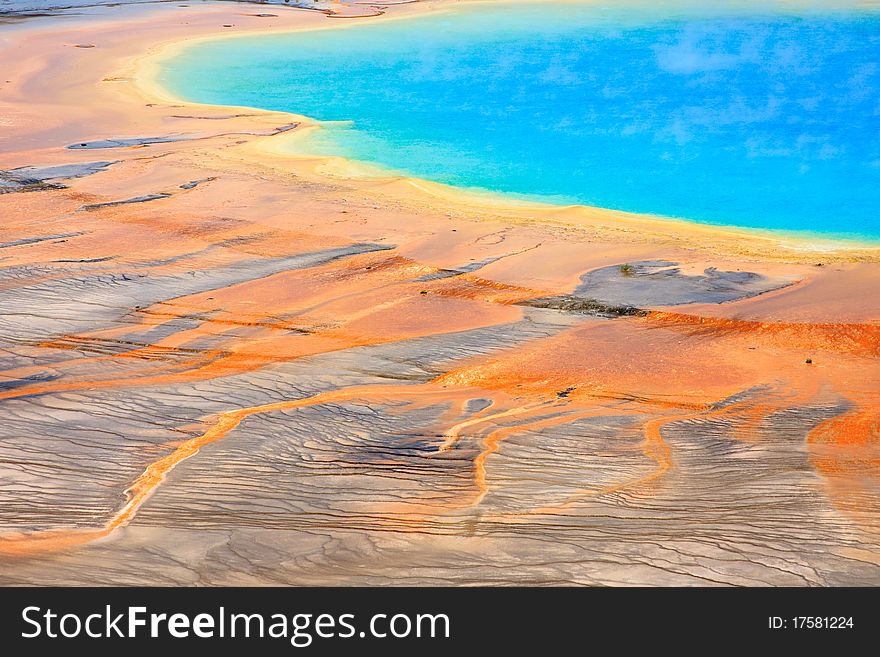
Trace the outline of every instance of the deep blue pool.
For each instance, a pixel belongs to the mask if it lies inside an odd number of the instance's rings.
[[[880,239],[880,14],[853,10],[811,10],[796,2],[779,11],[766,4],[665,4],[662,8],[592,2],[537,5],[464,6],[448,13],[389,21],[363,20],[338,29],[213,41],[192,47],[165,65],[160,81],[188,100],[289,111],[328,121],[351,121],[315,132],[304,145],[313,152],[342,155],[435,181],[565,203],[574,203],[748,227],[806,231]]]

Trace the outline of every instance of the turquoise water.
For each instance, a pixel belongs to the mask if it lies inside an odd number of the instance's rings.
[[[772,10],[713,4],[713,10],[667,2],[662,10],[600,3],[463,7],[452,13],[389,21],[362,21],[342,29],[213,41],[194,46],[167,64],[160,80],[178,94],[193,101],[289,111],[322,120],[350,122],[316,131],[305,146],[312,152],[341,155],[439,182],[565,203],[574,203],[682,218],[707,223],[880,239],[880,14],[841,10]]]

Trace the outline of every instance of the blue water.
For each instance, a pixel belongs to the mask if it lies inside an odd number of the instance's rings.
[[[714,2],[711,9],[672,3],[656,9],[600,3],[463,7],[452,13],[391,21],[352,21],[345,29],[212,41],[191,48],[167,64],[160,80],[178,94],[195,101],[289,111],[322,120],[351,122],[316,131],[304,147],[313,152],[342,155],[439,182],[565,203],[574,203],[682,218],[700,222],[880,239],[880,14],[845,10],[767,10]]]

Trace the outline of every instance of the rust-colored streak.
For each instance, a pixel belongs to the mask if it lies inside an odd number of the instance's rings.
[[[513,426],[499,428],[489,433],[482,442],[482,450],[474,460],[474,481],[477,491],[475,497],[469,506],[478,506],[489,492],[490,488],[487,473],[487,462],[490,456],[498,451],[502,442],[514,435],[540,430],[571,423],[578,420],[613,413],[604,409],[591,409],[578,412],[567,412],[548,418],[527,422]],[[544,414],[548,411],[544,407],[533,410],[531,414]]]
[[[291,270],[220,289],[159,302],[137,312],[141,324],[42,341],[39,348],[69,350],[96,355],[52,364],[54,372],[62,375],[61,379],[0,390],[0,400],[50,393],[175,383],[209,379],[256,370],[266,365],[333,351],[498,324],[518,318],[521,313],[510,304],[535,295],[535,291],[476,278],[415,283],[412,279],[437,270],[398,256],[367,254],[311,268]],[[198,326],[173,332],[169,337],[150,343],[135,339],[132,335],[177,319],[198,320]],[[83,378],[77,375],[84,365],[119,361],[136,370],[132,375]],[[43,369],[31,366],[0,372],[12,380],[41,374]],[[206,339],[213,345],[209,348],[200,347]]]
[[[525,405],[525,406],[513,408],[483,416],[473,418],[460,422],[449,429],[444,435],[444,442],[438,447],[438,452],[442,453],[452,448],[460,440],[463,430],[485,423],[505,419],[510,417],[532,412],[536,409],[545,408],[549,402],[543,401]]]
[[[698,414],[687,416],[674,416],[655,419],[646,423],[644,427],[644,440],[642,446],[643,453],[656,463],[656,469],[648,476],[639,481],[641,485],[658,479],[670,469],[673,463],[671,451],[668,445],[664,440],[661,431],[664,426],[673,422],[700,416]]]
[[[797,346],[806,349],[818,349],[872,356],[880,354],[880,324],[806,323],[760,321],[700,316],[680,313],[655,311],[648,314],[644,321],[650,324],[675,328],[693,334],[715,335],[748,336],[779,345]]]
[[[880,410],[876,406],[862,405],[848,412],[825,421],[814,428],[806,437],[811,463],[824,481],[829,498],[834,506],[851,516],[863,527],[880,534],[880,522],[874,509],[880,472]]]
[[[299,408],[327,403],[341,402],[370,397],[378,397],[384,399],[407,399],[413,396],[444,394],[443,390],[424,384],[416,386],[358,386],[319,394],[301,399],[278,402],[223,412],[204,433],[183,442],[168,455],[150,464],[126,491],[126,502],[103,527],[92,530],[49,530],[0,536],[0,555],[23,556],[81,545],[109,536],[112,532],[129,524],[143,505],[179,463],[197,454],[200,449],[223,438],[246,418],[258,414]]]
[[[111,530],[105,528],[95,529],[50,530],[31,532],[17,532],[0,536],[0,555],[10,557],[26,557],[38,554],[62,551],[96,541],[109,535]]]
[[[518,515],[557,515],[564,514],[578,503],[585,499],[636,488],[658,480],[672,467],[673,461],[671,451],[667,443],[663,440],[661,429],[668,424],[698,416],[698,414],[685,415],[679,414],[652,419],[643,425],[643,434],[644,438],[641,445],[642,453],[656,464],[654,469],[649,473],[632,480],[600,488],[581,488],[559,503],[546,506],[539,507]]]
[[[880,294],[880,249],[764,235],[592,208],[553,206],[474,197],[404,176],[354,176],[343,158],[291,157],[298,132],[315,128],[307,119],[277,112],[196,106],[157,93],[155,53],[171,57],[182,42],[218,35],[218,26],[235,22],[237,33],[313,29],[326,19],[315,12],[281,12],[269,22],[219,5],[135,14],[100,11],[75,25],[47,22],[4,32],[0,52],[4,64],[2,238],[5,370],[0,371],[0,408],[11,418],[0,441],[2,487],[0,557],[23,558],[2,572],[3,582],[64,584],[96,576],[100,582],[357,582],[446,581],[619,583],[623,567],[642,583],[687,582],[814,584],[879,580],[880,529]],[[101,157],[112,164],[41,190],[9,187],[11,169],[88,163]],[[63,148],[67,143],[152,135],[186,135],[186,140],[101,151]],[[259,534],[259,545],[233,563],[211,548],[205,528],[221,524],[234,544]],[[278,397],[311,373],[333,390],[298,400]],[[255,437],[247,418],[286,411],[299,414]],[[727,301],[718,304],[697,281],[711,269],[722,275]],[[694,539],[661,546],[656,536],[680,536],[715,513]],[[219,403],[235,398],[226,411],[206,417],[185,405]],[[644,277],[639,262],[676,262],[662,276]],[[303,412],[294,409],[335,403],[369,407]],[[642,311],[619,313],[635,291]],[[432,12],[431,2],[387,11]],[[156,193],[163,200],[105,205]],[[87,38],[101,53],[68,47]],[[104,550],[76,550],[112,538]],[[64,558],[25,559],[60,552]],[[585,302],[582,289],[602,302]]]
[[[558,504],[542,507],[530,511],[525,515],[556,515],[564,513],[583,500],[624,491],[633,491],[658,481],[675,465],[670,445],[663,438],[662,430],[665,426],[678,422],[715,417],[743,409],[743,404],[732,404],[720,408],[712,409],[708,407],[696,412],[667,415],[649,420],[642,426],[643,440],[641,444],[642,453],[654,463],[654,468],[647,474],[634,479],[599,488],[582,488]]]

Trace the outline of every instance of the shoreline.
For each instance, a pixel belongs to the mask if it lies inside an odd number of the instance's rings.
[[[301,125],[281,137],[267,142],[259,152],[267,157],[293,164],[298,173],[303,173],[302,163],[319,180],[324,176],[375,185],[399,184],[432,197],[467,208],[519,213],[524,211],[542,215],[555,215],[552,221],[575,226],[586,217],[601,217],[602,221],[624,223],[635,229],[642,227],[670,232],[674,237],[698,235],[705,238],[733,239],[771,246],[794,255],[807,253],[817,256],[837,255],[870,261],[880,261],[880,235],[875,239],[850,234],[834,235],[804,231],[756,228],[703,222],[682,218],[642,213],[578,204],[564,204],[519,198],[515,194],[454,186],[396,172],[380,164],[350,159],[342,156],[311,153],[297,146],[304,132],[321,129],[325,122],[300,114],[273,111],[257,107],[194,102],[176,94],[158,81],[163,63],[202,43],[258,36],[263,32],[255,30],[230,34],[221,32],[158,44],[133,65],[133,83],[148,99],[179,104],[194,108],[230,109],[263,112],[273,115],[284,114]],[[406,12],[383,16],[382,20],[416,20],[427,12],[454,12],[463,5],[441,2],[408,4]],[[343,26],[336,25],[292,28],[271,32],[275,35],[338,29],[353,24],[347,21]],[[486,0],[475,0],[464,5],[484,4]],[[518,4],[523,0],[504,0]]]

